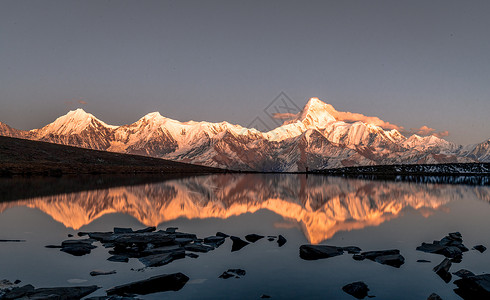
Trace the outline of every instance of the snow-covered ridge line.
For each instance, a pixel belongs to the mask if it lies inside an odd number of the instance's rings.
[[[477,145],[462,147],[434,136],[419,137],[415,135],[407,138],[395,129],[387,130],[375,125],[362,122],[349,123],[337,120],[334,116],[335,108],[313,97],[295,117],[269,132],[262,132],[252,128],[247,128],[226,122],[217,123],[188,121],[182,122],[165,117],[157,112],[150,113],[131,124],[119,126],[109,125],[81,109],[71,111],[42,128],[25,131],[16,130],[0,122],[0,135],[17,137],[107,151],[144,155],[216,167],[248,171],[297,171],[367,165],[420,164],[486,162],[490,161],[490,140]]]

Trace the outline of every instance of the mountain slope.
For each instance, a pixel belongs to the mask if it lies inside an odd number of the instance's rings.
[[[415,135],[407,138],[395,129],[385,130],[379,126],[359,121],[355,122],[345,122],[340,120],[339,113],[332,106],[321,101],[317,98],[311,98],[300,113],[282,125],[268,132],[262,132],[226,122],[217,123],[188,121],[182,122],[165,117],[156,112],[148,114],[132,124],[120,126],[111,126],[80,109],[72,111],[40,129],[35,129],[28,132],[17,131],[0,123],[0,134],[93,149],[149,156],[215,167],[247,171],[299,171],[350,166],[358,166],[402,164],[461,163],[490,161],[490,141],[470,147],[461,147],[434,136],[423,137]]]

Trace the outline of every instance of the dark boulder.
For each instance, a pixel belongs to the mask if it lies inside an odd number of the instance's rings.
[[[241,249],[249,244],[248,242],[244,241],[238,237],[234,236],[232,236],[229,238],[233,241],[232,248],[231,252],[237,251]]]
[[[245,236],[245,239],[250,242],[254,243],[259,240],[263,238],[264,238],[264,236],[256,234],[249,234]]]
[[[451,280],[452,276],[449,272],[449,270],[451,266],[452,263],[451,262],[448,258],[445,258],[440,264],[433,268],[434,273],[435,272],[447,283]]]
[[[24,286],[14,288],[6,293],[2,298],[0,295],[0,299],[18,299],[23,297],[27,295],[27,293],[31,292],[35,290],[34,286],[33,286],[29,284]]]
[[[131,228],[124,228],[114,227],[113,232],[116,234],[129,233],[133,233],[133,229]]]
[[[487,248],[485,246],[481,245],[477,245],[473,247],[473,249],[479,251],[480,253],[484,253],[482,252],[486,251]]]
[[[459,279],[454,281],[458,288],[454,290],[458,295],[464,299],[490,299],[490,274],[485,274],[481,275],[477,275]]]
[[[97,248],[96,246],[92,245],[92,243],[96,241],[92,239],[86,239],[82,240],[66,240],[62,242],[60,251],[62,251],[70,254],[76,256],[82,256],[91,253],[91,250]]]
[[[160,292],[171,291],[178,291],[186,284],[189,279],[187,276],[179,272],[180,273],[166,274],[156,276],[143,280],[114,287],[106,291],[108,295],[117,295],[124,296],[128,294],[134,294],[143,295]]]
[[[300,258],[307,260],[314,260],[328,258],[340,255],[342,255],[344,251],[341,247],[332,246],[324,245],[301,245],[300,248]]]
[[[358,299],[363,299],[369,295],[367,295],[369,290],[369,289],[367,285],[363,282],[359,281],[360,282],[354,282],[346,285],[342,287],[342,290],[348,294],[349,294]]]
[[[277,242],[279,247],[282,247],[287,241],[284,236],[280,235],[279,234]]]

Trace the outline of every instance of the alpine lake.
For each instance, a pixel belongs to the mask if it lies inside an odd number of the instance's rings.
[[[364,282],[369,289],[367,296],[379,299],[426,299],[434,292],[444,299],[472,299],[459,289],[455,281],[462,279],[453,273],[463,268],[478,276],[490,272],[490,250],[481,252],[472,248],[477,245],[490,246],[490,186],[477,185],[350,179],[317,175],[293,174],[221,174],[184,177],[95,176],[50,178],[0,178],[0,278],[13,282],[20,279],[11,289],[29,284],[36,288],[57,287],[95,286],[99,287],[84,298],[106,296],[112,288],[166,274],[182,273],[186,276],[178,285],[142,292],[114,293],[142,299],[257,299],[270,297],[274,299],[356,299],[342,288],[353,282]],[[388,261],[375,257],[371,259],[367,251],[400,250],[388,253]],[[302,245],[328,245],[333,255],[325,254],[322,248],[309,248]],[[446,260],[437,272],[433,269]],[[97,271],[110,273],[105,275],[90,272]]]

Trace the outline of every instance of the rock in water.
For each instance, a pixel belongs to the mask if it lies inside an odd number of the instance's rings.
[[[363,257],[376,262],[398,268],[403,265],[405,260],[403,256],[401,255],[399,250],[395,249],[390,250],[370,251],[361,253],[360,255],[355,255],[354,259],[359,260]]]
[[[481,253],[483,253],[487,248],[485,246],[481,245],[477,245],[472,248],[480,252]]]
[[[360,282],[354,282],[346,285],[342,287],[342,290],[358,299],[363,299],[366,297],[369,290],[368,286],[363,282],[359,281]]]
[[[442,300],[442,298],[437,294],[436,293],[432,293],[427,299],[428,300]]]
[[[279,247],[281,247],[288,241],[283,237],[285,236],[279,235],[278,238],[277,242]]]
[[[341,247],[332,246],[324,245],[301,245],[300,248],[300,258],[307,260],[314,260],[333,257],[335,256],[342,255],[344,251]]]
[[[433,241],[433,243],[423,243],[415,249],[417,250],[430,253],[440,254],[453,259],[456,261],[460,261],[462,258],[463,252],[467,252],[468,248],[462,244],[462,235],[458,232],[453,232],[455,233],[450,233],[439,241]]]
[[[244,241],[238,237],[234,236],[231,236],[230,238],[233,242],[232,248],[231,252],[237,251],[241,249],[249,244],[248,242]]]
[[[464,269],[461,269],[456,272],[453,272],[453,274],[461,278],[466,278],[471,276],[475,276],[476,275],[472,272],[468,270]]]
[[[246,271],[242,269],[228,269],[228,270],[222,273],[218,278],[227,279],[232,277],[239,278],[240,278],[246,275]]]
[[[119,295],[123,296],[127,294],[132,294],[145,295],[153,293],[169,291],[178,291],[186,284],[189,279],[187,276],[179,272],[180,273],[166,274],[156,276],[143,280],[114,287],[106,291],[108,295]]]
[[[264,238],[264,236],[256,234],[249,234],[245,236],[245,239],[250,242],[254,243],[259,240],[263,238]]]
[[[180,259],[185,257],[185,251],[180,249],[171,252],[151,255],[139,258],[139,261],[145,265],[147,267],[155,267],[165,265],[177,259]]]
[[[91,277],[92,276],[96,276],[107,275],[116,274],[116,271],[114,270],[108,271],[98,270],[94,270],[90,272]]]
[[[212,236],[204,238],[204,243],[212,246],[217,248],[225,242],[225,237],[219,236]]]
[[[477,299],[490,299],[490,274],[479,275],[471,276],[453,281],[459,287],[453,291],[457,292],[456,293],[464,299],[470,300]]]
[[[226,238],[230,236],[226,234],[221,232],[217,232],[216,235],[217,236],[223,237]]]
[[[34,286],[33,286],[29,284],[24,286],[14,288],[6,293],[2,298],[0,295],[0,299],[18,299],[23,297],[27,295],[27,293],[31,292],[35,290]]]
[[[445,258],[440,264],[435,267],[434,267],[433,271],[436,272],[447,284],[451,279],[452,277],[450,273],[449,274],[449,270],[452,264],[450,260],[447,258]]]

